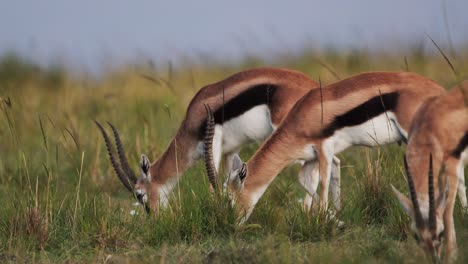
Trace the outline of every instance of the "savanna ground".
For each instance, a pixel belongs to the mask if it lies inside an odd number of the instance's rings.
[[[147,217],[142,210],[135,216],[130,215],[134,200],[118,180],[110,165],[102,138],[93,120],[110,121],[119,129],[131,163],[136,171],[140,153],[145,153],[152,159],[157,158],[164,150],[182,120],[187,104],[198,89],[206,84],[220,80],[238,71],[264,65],[297,69],[327,84],[363,71],[376,70],[410,70],[432,78],[448,88],[468,72],[468,51],[459,51],[451,58],[459,76],[454,75],[439,53],[427,54],[419,47],[403,54],[370,53],[360,50],[341,52],[331,50],[318,53],[306,51],[298,56],[281,56],[274,62],[266,62],[252,56],[237,64],[227,64],[209,60],[204,63],[187,63],[176,69],[167,65],[155,66],[152,62],[126,66],[97,77],[73,74],[61,67],[42,68],[13,55],[5,55],[0,60],[0,262],[5,263],[86,263],[90,262],[123,263],[193,262],[234,263],[240,262],[257,263],[375,263],[418,262],[426,260],[409,233],[409,221],[391,192],[390,182],[403,191],[407,190],[402,162],[405,146],[392,145],[374,149],[352,148],[339,155],[342,161],[342,194],[343,210],[337,215],[346,224],[342,229],[323,217],[304,214],[299,200],[305,196],[297,181],[298,166],[292,166],[283,171],[266,192],[247,224],[237,227],[234,212],[225,199],[216,202],[209,193],[207,178],[201,163],[187,171],[172,196],[170,207],[162,212],[158,218]],[[455,216],[460,263],[466,263],[468,256],[468,226],[467,217],[457,202]],[[258,146],[250,146],[242,152],[243,159],[248,159]]]

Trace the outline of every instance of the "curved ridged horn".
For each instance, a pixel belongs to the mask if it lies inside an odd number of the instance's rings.
[[[207,172],[208,178],[214,190],[217,191],[218,189],[218,176],[215,167],[212,150],[215,125],[214,117],[210,107],[206,104],[204,104],[207,115],[206,125],[205,132],[205,136],[203,141],[204,143],[204,158],[205,168]]]
[[[94,121],[100,130],[103,136],[112,166],[118,177],[123,184],[129,191],[133,193],[133,188],[129,181],[128,177],[126,175],[122,169],[121,169],[119,164],[115,158],[114,155],[113,147],[107,134],[101,124],[95,120],[96,121]]]
[[[108,124],[111,128],[113,132],[116,144],[117,150],[118,155],[120,160],[120,163],[127,175],[130,181],[134,184],[136,184],[137,180],[137,179],[133,171],[130,167],[124,151],[120,137],[116,128],[109,122],[107,122]]]
[[[429,206],[429,222],[428,224],[430,229],[435,231],[436,229],[436,210],[435,205],[434,186],[433,165],[433,163],[432,152],[429,157],[429,163],[428,180]]]
[[[419,228],[423,228],[425,224],[422,216],[418,202],[416,193],[413,180],[408,168],[408,166],[406,158],[404,158],[404,162],[405,170],[407,175],[407,179],[409,187],[410,196],[413,206],[414,210],[414,214],[416,225]]]

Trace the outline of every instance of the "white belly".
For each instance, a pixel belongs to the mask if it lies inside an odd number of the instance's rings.
[[[221,154],[215,152],[220,151],[224,154],[239,150],[244,145],[254,142],[262,142],[273,132],[274,128],[272,124],[270,112],[269,108],[265,105],[259,105],[247,111],[241,115],[231,119],[225,122],[221,125],[219,124],[215,126],[215,132],[213,140],[213,145],[215,146],[214,153],[215,156]],[[203,151],[204,145],[202,141],[199,141],[197,147],[195,158],[197,159],[203,157]],[[219,141],[221,141],[221,148],[217,149],[216,146],[219,146]]]
[[[265,105],[260,105],[253,108],[241,115],[226,122],[221,126],[223,135],[222,138],[222,143],[223,153],[228,153],[236,150],[243,145],[254,141],[259,142],[263,141],[273,132],[273,128],[269,108]]]
[[[371,147],[383,145],[401,140],[403,139],[400,131],[404,132],[404,130],[397,124],[395,115],[391,112],[386,112],[359,125],[350,127],[345,127],[336,131],[329,139],[325,140],[325,144],[334,149],[334,153],[338,153],[353,145],[358,145]]]
[[[463,166],[468,163],[468,147],[466,148],[465,149],[465,150],[461,152],[460,158],[461,162],[463,165]]]

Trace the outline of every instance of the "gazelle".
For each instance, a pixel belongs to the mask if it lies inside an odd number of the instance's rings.
[[[300,172],[300,181],[310,196],[316,195],[319,179],[321,184],[320,197],[320,208],[324,209],[327,207],[332,161],[334,155],[353,145],[361,145],[370,147],[405,140],[412,117],[424,101],[443,94],[446,90],[432,80],[413,73],[403,72],[371,72],[357,75],[320,89],[313,89],[297,102],[279,126],[247,163],[243,163],[236,154],[227,184],[236,203],[243,223],[248,218],[255,205],[268,186],[282,169],[294,160],[304,160],[305,163]]]
[[[295,103],[300,98],[311,89],[318,88],[318,84],[300,72],[276,68],[258,68],[237,73],[226,79],[203,87],[192,99],[187,109],[186,115],[177,133],[161,157],[152,164],[145,155],[141,155],[140,168],[140,175],[138,179],[129,166],[117,130],[111,125],[115,139],[120,163],[114,156],[111,142],[102,126],[96,122],[104,137],[113,168],[124,186],[143,204],[149,203],[152,210],[157,213],[160,205],[165,206],[168,201],[168,197],[175,185],[182,175],[195,161],[203,156],[203,141],[207,116],[205,104],[212,108],[215,124],[213,146],[215,168],[217,172],[223,155],[226,163],[225,168],[231,168],[230,161],[242,146],[253,141],[262,141],[269,136]],[[210,177],[210,183],[216,188],[217,178]]]
[[[468,163],[468,80],[462,86],[454,88],[447,93],[439,97],[428,100],[417,113],[410,127],[408,144],[405,161],[405,167],[408,180],[410,200],[392,186],[395,193],[401,205],[412,220],[411,228],[418,243],[428,254],[436,258],[440,258],[442,240],[445,236],[447,245],[446,252],[447,261],[451,259],[456,255],[456,238],[453,217],[454,202],[457,191],[462,205],[466,208],[466,197],[464,179],[464,165]],[[439,176],[434,178],[433,171],[438,172]]]

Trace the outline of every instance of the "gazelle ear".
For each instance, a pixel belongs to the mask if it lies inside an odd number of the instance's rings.
[[[231,170],[231,172],[237,170],[241,169],[243,164],[243,163],[239,156],[236,154],[235,156],[234,154]]]
[[[239,191],[243,188],[244,180],[245,180],[247,171],[246,170],[246,164],[242,162],[242,161],[238,155],[235,155],[233,158],[232,168],[231,169],[229,177],[230,184],[238,191]]]
[[[392,190],[396,196],[400,204],[406,213],[412,218],[414,217],[414,212],[412,204],[410,200],[405,195],[400,192],[392,185],[391,184]]]
[[[149,172],[150,164],[150,162],[147,156],[143,154],[141,156],[140,163],[140,167],[141,177],[146,180],[150,180],[150,176],[151,176]]]

